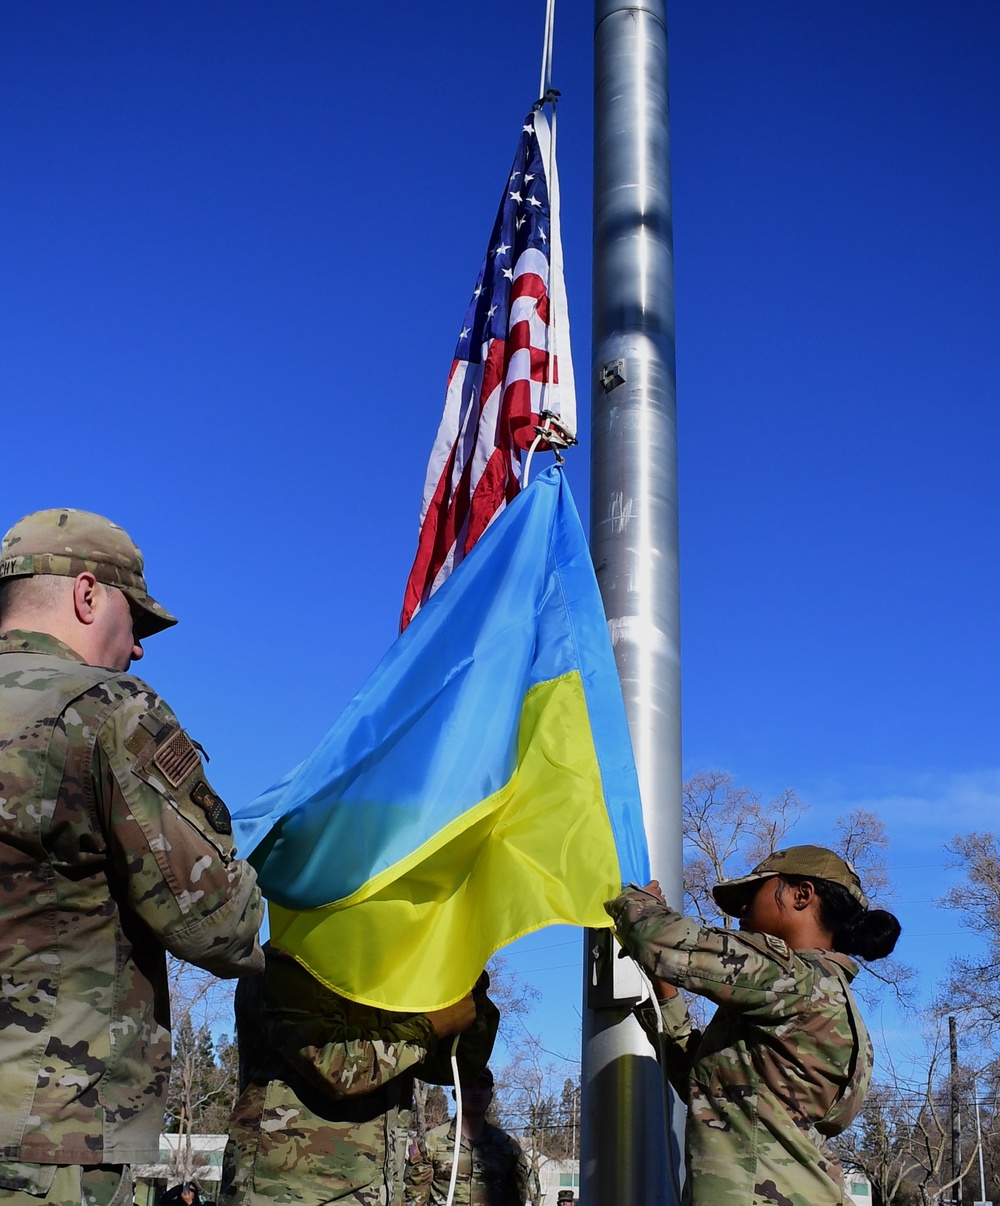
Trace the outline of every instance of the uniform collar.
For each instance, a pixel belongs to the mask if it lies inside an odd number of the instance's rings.
[[[843,953],[829,950],[825,950],[820,953],[827,959],[835,963],[846,972],[849,982],[853,980],[857,975],[859,971],[859,965],[852,957]]]
[[[0,633],[0,653],[34,653],[66,659],[82,664],[87,664],[81,656],[62,641],[46,633],[14,629]]]
[[[463,1133],[461,1137],[461,1145],[469,1149],[477,1147],[482,1147],[489,1137],[491,1133],[497,1129],[490,1122],[485,1122],[483,1131],[478,1140],[471,1140]],[[449,1123],[448,1138],[454,1143],[456,1128],[456,1120],[453,1115]]]

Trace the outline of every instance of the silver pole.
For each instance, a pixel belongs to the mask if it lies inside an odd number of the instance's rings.
[[[653,873],[671,902],[682,903],[679,604],[672,225],[670,184],[666,13],[664,0],[595,0],[595,123],[591,547],[612,635],[638,768]],[[584,1008],[581,1200],[592,1206],[651,1206],[676,1200],[683,1116],[674,1103],[664,1109],[662,1082],[650,1045],[628,1012],[639,990],[627,982],[600,934],[589,935]]]

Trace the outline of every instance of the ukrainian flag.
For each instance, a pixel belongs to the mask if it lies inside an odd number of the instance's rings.
[[[311,757],[235,817],[241,848],[248,849],[269,902],[271,941],[341,995],[372,1006],[425,1012],[455,1002],[468,991],[491,955],[511,940],[556,922],[603,928],[611,923],[601,905],[627,882],[649,879],[636,773],[610,640],[586,539],[562,470],[552,466],[516,497],[483,535],[473,551],[417,615]]]

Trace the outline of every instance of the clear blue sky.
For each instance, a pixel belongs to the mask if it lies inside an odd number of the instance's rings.
[[[148,0],[10,0],[0,8],[0,411],[4,432],[0,528],[37,507],[70,504],[107,513],[127,527],[146,552],[152,589],[183,623],[150,643],[143,671],[211,754],[214,784],[232,802],[255,794],[309,751],[392,641],[415,539],[420,490],[450,359],[524,114],[537,93],[543,2],[349,5],[313,0]],[[998,588],[1000,309],[1000,10],[992,0],[851,2],[673,0],[669,5],[681,492],[685,764],[725,769],[766,794],[793,785],[814,806],[798,836],[825,838],[834,815],[860,803],[876,805],[890,826],[900,914],[912,933],[899,953],[930,969],[958,942],[954,919],[924,906],[947,884],[940,844],[954,831],[993,825],[1000,797]],[[589,363],[591,5],[562,2],[555,53],[566,266],[583,411]],[[578,984],[577,941],[561,930],[535,937],[514,957],[563,1008]],[[569,464],[578,502],[587,505],[587,446]],[[575,1040],[546,1017],[553,1048]]]

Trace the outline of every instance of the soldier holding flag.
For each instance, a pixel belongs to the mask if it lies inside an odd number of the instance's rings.
[[[201,756],[164,701],[127,669],[143,655],[142,640],[177,622],[147,591],[141,553],[122,528],[91,512],[60,508],[31,514],[8,531],[0,548],[0,909],[0,1063],[0,1192],[9,1204],[115,1206],[132,1201],[130,1164],[156,1161],[171,1057],[166,951],[225,978],[259,968],[261,903],[253,868],[235,859],[229,811],[208,783]]]

